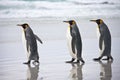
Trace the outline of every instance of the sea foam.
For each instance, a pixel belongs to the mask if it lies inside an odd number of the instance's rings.
[[[0,3],[0,18],[24,18],[29,17],[27,18],[32,17],[75,17],[80,16],[80,17],[97,16],[106,16],[111,17],[116,16],[120,16],[119,14],[120,12],[120,1],[118,0],[107,0],[109,1],[103,0],[83,0],[85,1],[81,0],[56,0],[58,1],[54,0],[39,0],[41,1],[35,0],[13,0],[15,1],[11,0],[1,0]]]

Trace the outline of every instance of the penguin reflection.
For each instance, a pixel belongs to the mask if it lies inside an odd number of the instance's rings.
[[[112,76],[112,68],[111,67],[112,61],[107,61],[107,63],[104,63],[100,61],[99,62],[101,66],[100,79],[101,80],[111,80]]]
[[[28,65],[27,76],[27,80],[37,80],[38,76],[39,69],[39,65],[34,65],[34,67],[31,67],[31,65]]]
[[[83,78],[82,72],[82,68],[84,64],[81,64],[81,66],[78,62],[77,64],[72,63],[71,66],[72,64],[72,69],[70,71],[70,76],[71,80],[82,80]]]

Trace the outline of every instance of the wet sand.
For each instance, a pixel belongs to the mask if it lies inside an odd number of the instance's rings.
[[[111,62],[104,61],[100,62],[94,62],[92,59],[99,56],[98,38],[97,38],[96,34],[96,30],[97,24],[87,21],[90,19],[78,19],[76,20],[79,27],[82,38],[83,46],[83,50],[82,55],[83,53],[83,59],[85,60],[85,64],[84,65],[80,64],[69,64],[65,63],[66,60],[70,60],[71,58],[69,54],[69,53],[66,42],[66,33],[67,27],[68,25],[62,22],[64,19],[51,20],[49,19],[45,20],[41,19],[36,19],[32,18],[34,19],[0,19],[0,33],[1,31],[0,38],[0,80],[51,80],[117,80],[120,78],[119,73],[120,75],[120,60],[119,56],[120,44],[120,33],[119,29],[120,29],[119,25],[120,19],[114,18],[104,19],[105,23],[108,25],[111,32],[112,38],[112,51],[111,53],[115,61]],[[30,25],[34,32],[35,33],[42,39],[43,43],[43,44],[38,43],[38,47],[40,59],[40,65],[35,66],[31,64],[32,65],[27,65],[21,64],[26,61],[27,61],[27,59],[24,48],[22,43],[21,36],[22,36],[21,31],[22,31],[20,27],[16,26],[16,24],[21,23],[26,23],[30,24]]]

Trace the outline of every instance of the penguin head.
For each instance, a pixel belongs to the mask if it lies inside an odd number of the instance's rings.
[[[17,24],[17,26],[22,26],[24,30],[25,29],[30,26],[26,23],[23,24]]]
[[[68,20],[70,21],[62,21],[68,23],[71,25],[75,24],[77,23],[73,20]]]
[[[91,20],[89,21],[95,22],[99,25],[103,23],[103,20],[102,19],[99,19],[95,20]]]

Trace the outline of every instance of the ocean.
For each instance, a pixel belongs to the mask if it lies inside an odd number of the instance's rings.
[[[49,17],[49,18],[56,17],[87,17],[101,16],[108,17],[120,17],[120,0],[0,0],[0,18],[42,18],[40,17],[44,18]]]

